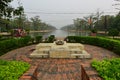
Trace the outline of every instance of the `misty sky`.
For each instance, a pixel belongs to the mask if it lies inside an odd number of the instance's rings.
[[[58,28],[62,27],[68,24],[72,24],[73,23],[73,19],[79,18],[83,18],[82,17],[90,15],[90,13],[95,13],[99,9],[100,12],[117,12],[119,11],[115,9],[115,6],[111,6],[116,3],[117,3],[116,1],[112,0],[21,0],[22,6],[23,4],[25,11],[25,15],[26,13],[28,18],[33,17],[37,15],[41,17],[40,18],[42,21],[52,25]],[[14,0],[12,3],[12,4],[14,7],[18,6],[17,1],[18,0]],[[77,13],[86,13],[84,14],[75,14]]]

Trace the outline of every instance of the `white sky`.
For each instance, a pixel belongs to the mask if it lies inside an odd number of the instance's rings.
[[[55,14],[58,13],[93,13],[97,12],[98,8],[100,12],[118,12],[118,10],[116,10],[114,6],[111,6],[116,3],[117,3],[117,2],[113,0],[20,0],[18,1],[21,1],[22,5],[23,5],[28,18],[33,17],[37,15],[41,17],[40,18],[42,21],[52,25],[58,28],[62,27],[68,24],[72,24],[73,23],[73,19],[80,18],[85,17],[83,16],[91,15],[89,14]],[[12,4],[14,7],[18,6],[17,2],[18,0],[15,0],[12,3]]]

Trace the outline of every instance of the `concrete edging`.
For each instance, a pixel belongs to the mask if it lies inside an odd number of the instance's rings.
[[[37,73],[38,66],[31,66],[29,70],[24,73],[19,79],[20,80],[37,80],[37,76],[38,72]]]

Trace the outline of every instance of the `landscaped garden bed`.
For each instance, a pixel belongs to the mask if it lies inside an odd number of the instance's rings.
[[[92,63],[92,67],[94,67],[102,78],[105,80],[119,80],[120,78],[120,58],[116,58],[112,59],[105,59],[101,61],[94,60]]]
[[[15,61],[10,61],[0,60],[0,80],[18,80],[21,75],[30,68],[30,64],[26,63],[27,62]]]

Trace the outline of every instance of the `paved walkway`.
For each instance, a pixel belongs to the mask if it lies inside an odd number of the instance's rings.
[[[32,45],[30,46],[29,46],[21,48],[14,50],[11,51],[4,55],[0,57],[0,59],[11,60],[16,60],[25,61],[31,64],[32,65],[37,65],[39,66],[38,71],[38,77],[37,75],[38,80],[80,80],[81,76],[81,71],[80,73],[81,68],[80,65],[84,65],[83,66],[86,71],[86,72],[90,78],[91,77],[94,80],[102,80],[98,75],[98,74],[91,66],[91,64],[90,64],[93,59],[101,60],[105,58],[108,58],[119,57],[118,55],[114,54],[114,53],[102,48],[94,46],[89,45],[85,45],[85,50],[92,55],[93,58],[91,59],[31,59],[29,58],[29,54],[34,50],[36,45]]]

